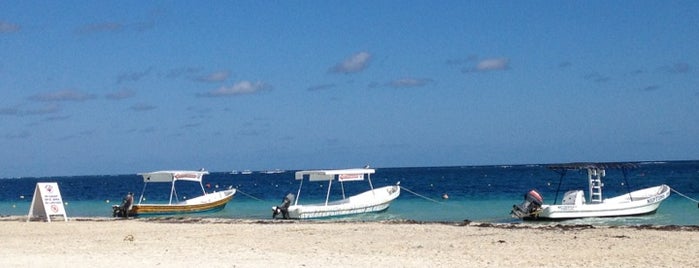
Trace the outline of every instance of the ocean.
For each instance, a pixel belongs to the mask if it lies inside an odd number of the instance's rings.
[[[399,183],[402,188],[401,194],[385,212],[337,218],[344,220],[374,221],[389,220],[443,221],[461,222],[465,220],[498,223],[520,222],[509,215],[512,205],[522,203],[524,193],[535,188],[542,194],[545,203],[553,203],[560,176],[543,165],[495,165],[491,166],[471,166],[376,168],[376,173],[370,177],[375,188]],[[610,197],[625,193],[627,188],[634,190],[661,184],[666,184],[687,197],[672,193],[655,214],[631,217],[583,219],[565,221],[572,224],[625,225],[699,225],[699,206],[694,200],[699,199],[699,161],[640,162],[639,167],[628,171],[626,185],[621,170],[608,169],[604,182],[604,196]],[[37,182],[58,182],[68,217],[112,217],[111,205],[119,205],[126,192],[133,192],[138,198],[143,188],[142,178],[135,174],[122,175],[105,175],[33,178],[29,177],[0,179],[0,216],[27,216]],[[232,174],[228,172],[212,172],[204,177],[207,192],[233,187],[239,190],[234,199],[222,210],[210,213],[185,215],[180,216],[246,219],[271,219],[272,213],[271,207],[279,204],[287,193],[297,193],[300,184],[294,178],[294,170],[275,173],[254,172],[250,174]],[[299,198],[301,204],[324,201],[328,184],[305,181]],[[573,189],[587,190],[587,176],[585,171],[572,171],[563,179],[557,201],[559,205],[564,192]],[[145,196],[149,202],[161,202],[169,198],[169,184],[159,185],[150,183]],[[348,195],[365,190],[369,187],[366,181],[344,183],[344,190]],[[178,193],[180,198],[194,197],[201,189],[197,187],[180,187]],[[331,188],[331,199],[341,196],[342,188],[336,182]]]

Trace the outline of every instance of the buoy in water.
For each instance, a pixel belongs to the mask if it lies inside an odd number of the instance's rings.
[[[448,199],[449,197],[447,193],[445,193],[442,195],[442,199]]]

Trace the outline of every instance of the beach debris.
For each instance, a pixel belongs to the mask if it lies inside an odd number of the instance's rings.
[[[126,235],[123,240],[124,241],[133,242],[135,239],[133,235],[131,234],[127,235]]]
[[[613,236],[610,237],[614,238],[620,238],[618,239],[630,238],[629,236],[623,235],[617,235]]]

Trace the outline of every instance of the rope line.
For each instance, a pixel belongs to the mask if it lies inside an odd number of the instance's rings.
[[[400,188],[417,196],[430,201],[440,204],[445,204],[442,202],[440,202],[431,198],[425,196],[412,191],[407,188],[403,186],[400,186]]]
[[[675,193],[692,201],[696,203],[699,203],[699,201],[697,200],[687,196],[677,191],[671,187],[670,186],[670,190]]]
[[[253,199],[259,201],[264,201],[260,199],[244,192],[239,189],[236,189],[238,193],[239,191],[240,193]]]

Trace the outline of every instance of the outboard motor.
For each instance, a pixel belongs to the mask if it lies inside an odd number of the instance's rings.
[[[124,217],[128,218],[129,214],[133,207],[133,193],[129,192],[124,198],[121,205],[119,206],[116,205],[112,206],[113,212],[113,217]]]
[[[511,216],[518,218],[524,218],[530,216],[541,207],[543,203],[543,199],[541,195],[534,189],[532,189],[524,195],[524,201],[519,205],[513,205],[513,208],[511,212]]]
[[[294,202],[295,198],[295,197],[292,193],[288,193],[284,198],[282,202],[279,206],[276,206],[272,207],[273,213],[273,219],[276,219],[281,212],[283,220],[284,219],[289,219],[289,214],[288,209],[290,205]]]

